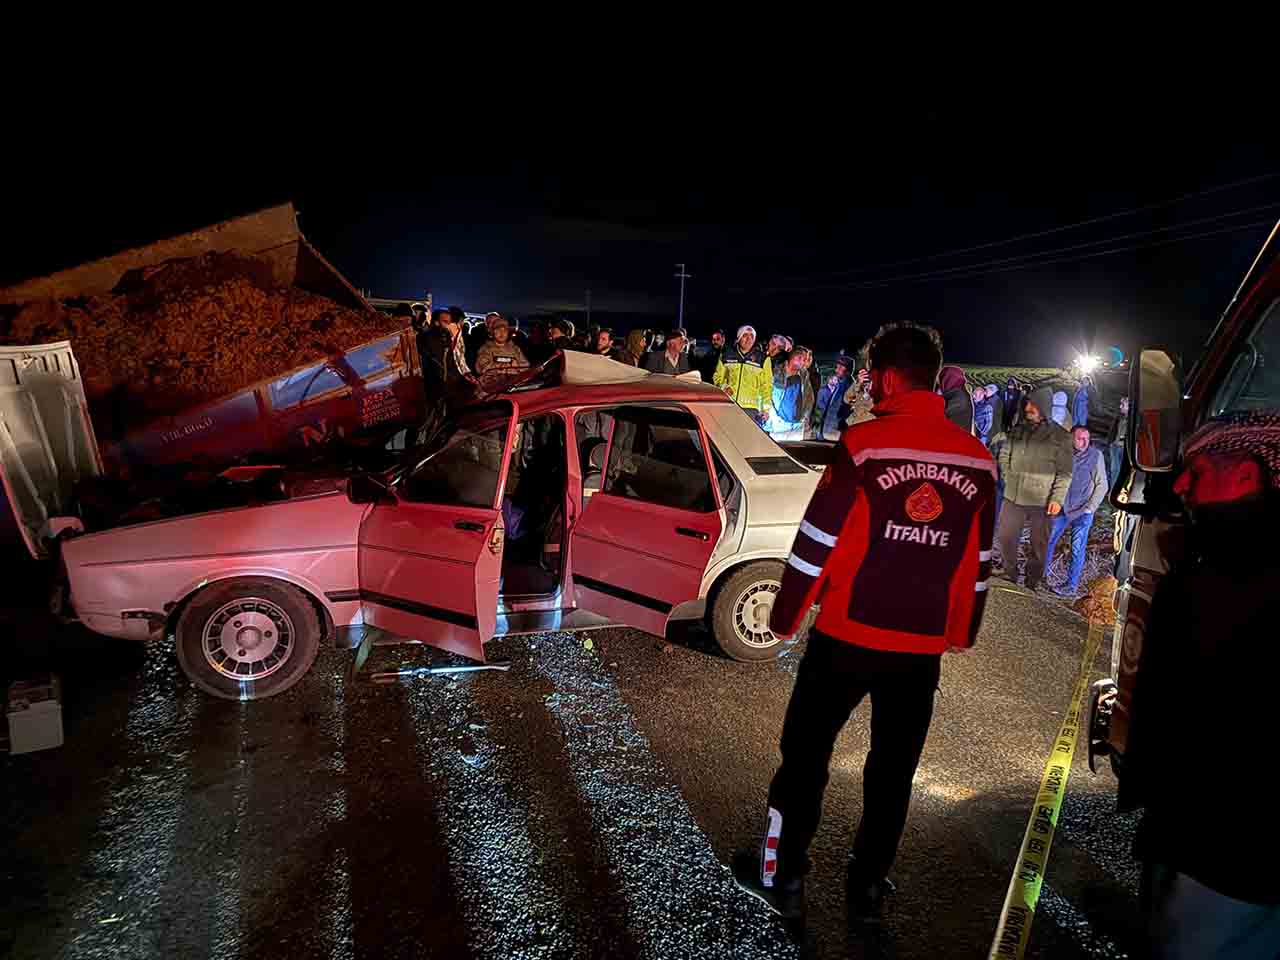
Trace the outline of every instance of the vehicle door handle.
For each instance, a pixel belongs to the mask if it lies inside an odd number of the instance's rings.
[[[675,532],[680,535],[691,537],[705,542],[710,540],[710,536],[708,533],[690,528],[684,527],[676,527]]]
[[[462,520],[457,520],[454,525],[456,529],[471,532],[483,532],[484,528],[483,524],[478,522]]]

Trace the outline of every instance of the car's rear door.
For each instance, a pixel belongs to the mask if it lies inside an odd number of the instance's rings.
[[[723,516],[710,459],[708,441],[697,418],[684,408],[616,407],[601,489],[588,499],[571,533],[570,562],[578,606],[661,637],[674,606],[698,598],[702,577],[723,530]]]
[[[386,500],[373,506],[362,521],[359,544],[359,592],[365,622],[395,635],[483,660],[483,644],[494,635],[504,536],[501,503],[515,437],[518,408],[513,401],[505,399],[470,410],[459,420],[444,446],[406,471]]]

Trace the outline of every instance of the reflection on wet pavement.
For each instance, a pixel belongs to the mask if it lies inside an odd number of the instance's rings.
[[[801,953],[781,928],[735,888],[723,862],[755,828],[797,659],[764,667],[732,663],[691,645],[668,645],[629,631],[608,631],[586,650],[581,637],[559,633],[496,641],[490,657],[511,659],[511,672],[410,681],[384,688],[346,681],[346,654],[327,650],[299,687],[270,701],[234,703],[212,700],[189,687],[164,644],[154,644],[141,664],[103,672],[121,656],[118,645],[76,650],[82,666],[67,675],[67,747],[3,761],[0,801],[12,835],[5,871],[13,893],[0,901],[0,952],[25,957],[784,957]],[[897,875],[902,892],[880,939],[849,938],[838,881],[859,811],[867,716],[861,713],[842,738],[815,853],[809,942],[823,956],[977,956],[986,949],[1043,758],[1067,695],[1044,679],[1069,673],[1078,648],[1051,614],[1001,596],[978,653],[947,665]],[[1070,783],[1030,957],[1123,956],[1137,879],[1129,848],[1136,817],[1114,815],[1114,781],[1077,768]],[[374,656],[418,665],[438,654],[384,647]]]

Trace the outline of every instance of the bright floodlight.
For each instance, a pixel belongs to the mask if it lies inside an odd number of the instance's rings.
[[[1083,373],[1087,374],[1093,372],[1099,364],[1098,357],[1082,355],[1079,359],[1079,366]]]

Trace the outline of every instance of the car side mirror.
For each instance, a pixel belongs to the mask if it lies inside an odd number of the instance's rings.
[[[1179,357],[1176,353],[1162,348],[1144,348],[1130,372],[1130,408],[1127,440],[1129,461],[1142,471],[1155,473],[1172,471],[1176,464],[1180,446],[1182,419],[1182,375]]]
[[[350,502],[354,504],[365,504],[381,502],[389,496],[389,488],[380,476],[368,473],[358,473],[349,477],[347,485],[347,495]]]

